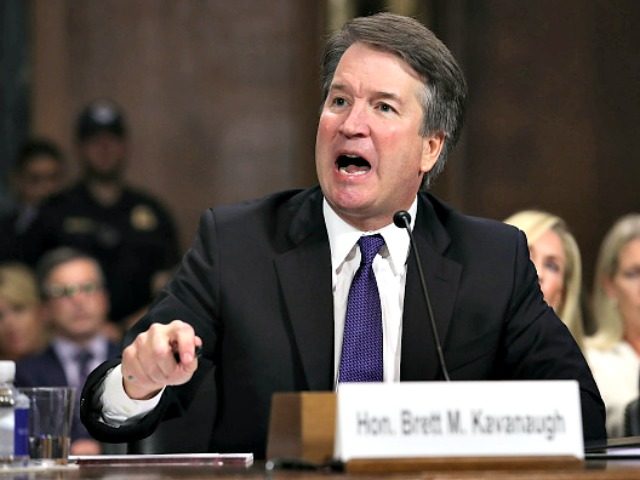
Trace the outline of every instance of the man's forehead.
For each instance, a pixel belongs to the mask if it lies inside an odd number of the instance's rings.
[[[378,63],[391,62],[398,66],[407,74],[420,82],[424,82],[425,78],[420,74],[398,53],[392,50],[380,47],[376,45],[358,41],[350,45],[343,53],[336,67],[333,77],[331,87],[335,81],[337,76],[339,78],[346,65],[356,61],[362,60],[364,56],[373,57],[379,61],[372,64],[378,66],[380,71],[384,72],[388,68]]]
[[[100,276],[99,267],[94,260],[87,258],[77,258],[58,265],[51,270],[48,276],[48,280],[51,281],[61,277],[67,278],[68,277],[78,277],[83,279],[90,278],[97,278]]]

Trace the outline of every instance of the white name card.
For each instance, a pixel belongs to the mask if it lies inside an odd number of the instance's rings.
[[[360,458],[387,458],[525,456],[568,456],[584,459],[584,454],[579,390],[577,380],[555,380],[551,381],[475,381],[441,382],[363,383],[341,384],[338,390],[335,446],[334,457],[344,461]]]

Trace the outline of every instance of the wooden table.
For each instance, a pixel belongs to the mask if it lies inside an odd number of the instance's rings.
[[[0,468],[0,480],[8,479],[19,480],[69,480],[90,479],[113,480],[123,479],[140,480],[193,480],[208,479],[233,480],[239,479],[254,480],[276,480],[281,479],[322,480],[381,480],[385,479],[400,480],[466,480],[477,479],[506,480],[511,479],[572,480],[576,479],[605,480],[640,479],[640,460],[618,460],[605,462],[588,461],[584,468],[574,469],[555,468],[542,470],[537,469],[489,470],[468,470],[464,471],[445,469],[437,471],[410,473],[347,474],[343,473],[316,471],[282,470],[266,471],[262,462],[258,462],[249,469],[203,466],[129,466],[125,467],[99,466],[70,467],[54,471],[3,473]]]

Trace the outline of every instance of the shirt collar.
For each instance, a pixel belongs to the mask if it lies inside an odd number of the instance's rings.
[[[59,336],[54,337],[52,340],[52,345],[59,357],[66,360],[74,360],[76,355],[82,350],[86,350],[92,353],[94,359],[98,359],[105,360],[108,356],[108,350],[106,338],[103,335],[99,334],[85,344],[81,345],[66,338]]]
[[[362,232],[341,219],[324,197],[323,202],[323,212],[329,240],[331,254],[332,270],[335,274],[344,262],[355,254],[355,246],[360,236],[380,233],[385,241],[385,245],[380,252],[382,256],[389,259],[392,269],[396,275],[404,271],[405,265],[409,251],[409,236],[405,230],[397,227],[391,223],[375,231]],[[411,216],[411,229],[415,224],[415,220],[417,209],[417,196],[408,211]]]

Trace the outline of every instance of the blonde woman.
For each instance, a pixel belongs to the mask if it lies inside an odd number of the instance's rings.
[[[609,437],[623,436],[624,410],[627,404],[638,397],[640,366],[640,214],[629,214],[618,220],[607,234],[602,243],[597,263],[593,295],[594,315],[597,327],[596,335],[586,341],[587,358],[605,403],[607,414],[607,429]]]
[[[515,226],[524,232],[527,237],[531,259],[537,270],[540,286],[545,300],[554,310],[559,317],[569,328],[579,346],[583,349],[584,331],[582,313],[580,303],[580,298],[582,290],[582,276],[581,255],[576,241],[563,220],[559,217],[543,211],[531,210],[523,210],[507,218],[504,222]]]
[[[40,309],[40,302],[36,282],[33,274],[27,267],[16,263],[0,264],[0,359],[17,360],[37,352],[44,348],[46,341],[45,330]]]

